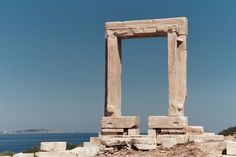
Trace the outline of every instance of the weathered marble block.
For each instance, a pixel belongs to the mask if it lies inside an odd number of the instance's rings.
[[[55,152],[40,152],[36,153],[36,157],[77,157],[77,154],[72,152],[66,151],[59,151]]]
[[[186,133],[191,134],[199,135],[204,133],[204,129],[203,126],[189,126],[185,128],[186,132]]]
[[[122,138],[106,138],[102,139],[102,144],[109,147],[116,146],[120,146],[131,145],[132,138],[124,138],[120,137]]]
[[[167,139],[163,139],[162,143],[161,143],[163,147],[168,148],[170,148],[176,145],[177,145],[177,140],[174,138],[165,138]]]
[[[187,126],[188,122],[188,121],[187,117],[183,116],[149,116],[148,120],[148,124],[149,128],[162,128],[166,129],[171,128],[180,128],[178,129],[185,128]]]
[[[148,129],[148,136],[153,137],[155,138],[157,135],[157,131],[154,129]]]
[[[128,129],[128,135],[132,135],[130,136],[136,135],[140,135],[140,130],[138,129]]]
[[[120,117],[103,117],[101,123],[101,128],[104,129],[121,129],[128,128],[126,129],[133,128],[138,128],[140,124],[140,118],[137,116],[122,116]]]
[[[40,147],[40,151],[48,152],[55,151],[62,151],[66,150],[67,143],[65,142],[41,142]]]
[[[188,139],[188,135],[158,135],[156,136],[157,142],[157,144],[162,144],[162,142],[166,139],[170,139],[168,138],[175,139],[177,142],[177,144],[182,144],[187,143]]]
[[[34,157],[34,153],[19,153],[14,155],[12,156],[14,157]]]
[[[217,135],[205,133],[204,134],[198,135],[189,135],[189,141],[192,142],[198,143],[205,142],[218,141],[222,141],[224,140],[224,136],[222,135]]]
[[[148,137],[136,137],[138,138],[133,138],[132,140],[132,144],[155,144],[156,146],[156,138]]]

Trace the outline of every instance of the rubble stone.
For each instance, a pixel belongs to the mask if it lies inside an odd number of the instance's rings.
[[[170,148],[176,145],[177,145],[177,140],[174,138],[166,138],[162,140],[162,146],[166,148]]]
[[[236,157],[236,142],[234,141],[226,141],[226,149],[227,155],[235,155]]]
[[[104,138],[106,139],[102,139],[102,144],[109,147],[116,146],[120,146],[131,145],[131,140],[133,139],[129,138]]]
[[[90,137],[90,143],[97,145],[101,145],[101,138],[97,137]]]
[[[92,157],[96,156],[99,152],[99,147],[97,146],[92,146],[88,147],[77,147],[69,151],[69,152],[74,153],[78,156],[76,157]]]
[[[139,150],[152,150],[157,148],[158,147],[154,144],[133,144],[134,147]]]
[[[226,144],[224,142],[220,141],[213,141],[209,142],[205,142],[197,143],[194,145],[202,151],[207,153],[208,155],[209,153],[209,157],[217,156],[222,155],[224,151],[226,148]]]

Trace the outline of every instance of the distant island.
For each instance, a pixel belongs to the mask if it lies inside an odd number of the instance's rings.
[[[55,131],[44,129],[27,129],[25,130],[11,131],[0,131],[0,134],[35,134],[50,133],[66,133],[62,131]]]

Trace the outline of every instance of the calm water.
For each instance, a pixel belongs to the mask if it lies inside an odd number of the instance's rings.
[[[21,152],[35,146],[39,146],[41,141],[65,141],[70,144],[79,144],[86,141],[89,141],[89,138],[93,136],[97,137],[97,133],[56,133],[54,134],[22,134],[4,135],[0,135],[0,152],[6,151],[6,150],[14,152]]]

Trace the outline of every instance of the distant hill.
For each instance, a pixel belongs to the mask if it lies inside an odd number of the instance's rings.
[[[222,135],[227,136],[236,134],[236,126],[232,127],[230,127],[226,129],[225,129],[218,133],[220,135]]]
[[[27,129],[25,130],[11,131],[1,131],[0,134],[28,134],[43,133],[64,133],[60,131],[53,131],[45,129]]]
[[[52,131],[45,129],[25,129],[27,130],[23,130],[15,131],[15,133],[48,133],[52,132]]]

